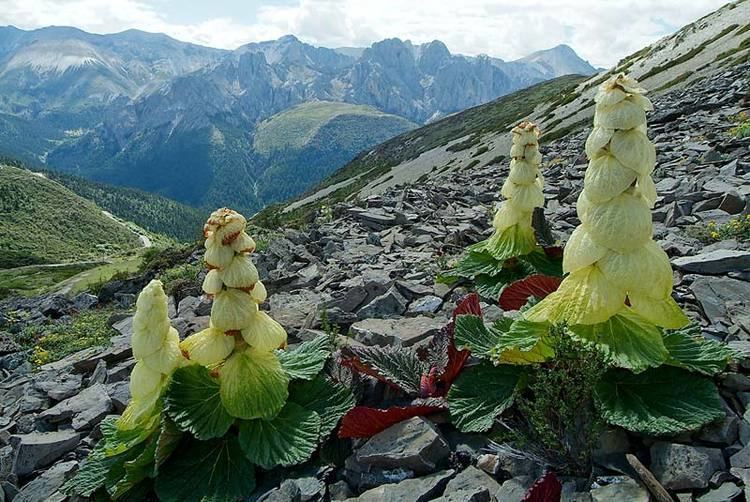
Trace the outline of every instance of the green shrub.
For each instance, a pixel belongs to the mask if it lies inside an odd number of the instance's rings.
[[[710,221],[704,224],[690,226],[685,229],[685,233],[689,236],[705,243],[711,243],[729,239],[735,239],[739,241],[750,241],[750,215],[744,215],[732,219],[723,224],[717,225],[714,221]]]

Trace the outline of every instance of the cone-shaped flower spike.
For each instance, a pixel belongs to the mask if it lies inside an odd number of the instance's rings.
[[[494,233],[483,248],[497,259],[502,260],[531,253],[535,249],[536,243],[532,222],[533,209],[544,205],[543,180],[539,168],[541,160],[538,143],[539,129],[535,124],[525,121],[512,129],[512,139],[510,173],[501,190],[501,195],[506,198],[497,210],[493,221]]]
[[[242,215],[230,209],[222,208],[212,213],[204,227],[206,253],[205,262],[209,271],[203,283],[205,293],[214,297],[210,327],[185,339],[180,345],[182,355],[190,361],[209,368],[219,375],[222,402],[229,413],[235,417],[248,419],[274,416],[287,400],[287,379],[273,350],[286,347],[287,334],[281,325],[257,307],[266,300],[266,289],[259,280],[258,273],[249,256],[255,249],[255,241],[245,233],[246,221]]]
[[[159,280],[153,280],[140,292],[136,305],[136,312],[133,319],[132,349],[136,364],[133,369],[129,386],[132,398],[118,423],[119,428],[125,430],[134,428],[153,415],[155,407],[172,372],[182,364],[183,359],[180,352],[178,332],[169,324],[167,297]]]
[[[571,325],[602,323],[626,308],[654,324],[666,328],[680,328],[689,321],[671,297],[672,285],[672,271],[667,255],[652,239],[651,209],[656,199],[655,186],[650,176],[655,164],[655,150],[647,135],[645,112],[653,108],[636,81],[620,73],[601,85],[595,99],[594,128],[586,141],[586,151],[589,161],[584,180],[584,188],[578,200],[577,210],[581,223],[572,234],[564,251],[563,268],[568,275],[557,290],[527,312],[524,317],[533,321],[566,322]]]

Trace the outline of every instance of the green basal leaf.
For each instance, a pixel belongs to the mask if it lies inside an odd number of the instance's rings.
[[[555,352],[551,345],[549,334],[551,327],[549,323],[535,323],[522,318],[513,321],[505,332],[501,334],[496,344],[491,350],[491,358],[496,363],[525,365],[543,362],[555,356]]]
[[[529,254],[536,248],[536,239],[533,229],[520,224],[517,224],[507,228],[500,234],[495,233],[487,242],[484,248],[484,252],[488,253],[496,259],[501,261]]]
[[[161,420],[161,413],[149,417],[149,421],[145,421],[142,428],[123,430],[117,427],[118,416],[109,416],[104,418],[100,424],[100,428],[104,440],[99,442],[104,446],[103,454],[106,456],[113,456],[121,454],[147,440],[159,427]]]
[[[483,297],[497,301],[503,289],[506,286],[516,281],[524,278],[536,272],[532,266],[521,260],[510,260],[505,262],[505,267],[496,275],[481,274],[474,277],[474,282],[477,292]]]
[[[211,376],[209,370],[202,366],[195,364],[177,369],[174,373],[171,384],[168,389],[165,398],[165,410],[170,417],[181,430],[191,433],[199,439],[208,439],[221,437],[228,431],[234,420],[225,408],[220,397],[220,385],[218,379]]]
[[[714,375],[722,371],[731,360],[740,356],[725,344],[707,339],[702,336],[700,327],[694,323],[685,328],[678,330],[671,330],[664,333],[664,344],[669,354],[667,364],[683,368],[708,375]]]
[[[641,372],[649,368],[658,367],[667,360],[669,354],[663,340],[661,329],[629,310],[625,309],[605,322],[593,325],[574,325],[569,327],[570,335],[585,343],[592,344],[603,352],[616,366],[629,369],[636,373]]]
[[[107,490],[113,500],[117,500],[139,483],[149,477],[155,476],[155,454],[157,447],[158,436],[154,435],[149,440],[140,454],[131,460],[124,462],[123,467],[124,474],[117,482],[110,486],[107,486]]]
[[[474,355],[481,358],[488,358],[491,350],[497,344],[500,334],[492,328],[487,328],[480,316],[464,314],[456,317],[454,332],[454,341],[456,346],[459,350],[468,349]]]
[[[294,381],[290,386],[290,392],[289,401],[297,404],[308,410],[314,411],[321,417],[320,431],[321,441],[327,437],[336,427],[343,416],[356,405],[356,399],[348,387],[342,384],[333,382],[319,374],[315,379],[308,381]]]
[[[320,416],[315,412],[304,408],[289,401],[274,419],[268,420],[259,419],[247,421],[241,421],[239,427],[239,442],[248,459],[253,463],[266,469],[270,469],[278,466],[288,466],[302,463],[311,457],[318,445],[321,422]]]
[[[631,431],[651,435],[673,435],[697,430],[704,425],[726,416],[716,387],[711,380],[675,367],[663,366],[636,374],[623,370],[610,370],[597,385],[595,389],[595,398],[597,406],[604,419],[611,424],[619,426]]]
[[[162,467],[155,483],[155,490],[161,502],[231,502],[242,499],[250,495],[255,487],[254,467],[245,455],[236,439],[217,439],[201,441],[186,437],[171,457]]]
[[[520,259],[526,262],[534,268],[539,274],[558,277],[563,277],[562,262],[562,257],[551,257],[547,255],[542,247],[536,247],[535,250],[528,254],[520,257]]]
[[[289,378],[283,370],[279,361],[274,352],[265,352],[249,348],[242,351],[233,353],[221,367],[219,375],[221,401],[229,414],[235,417],[244,419],[265,418],[273,418],[283,407],[287,399]]]
[[[447,396],[448,405],[452,421],[462,432],[483,432],[489,430],[492,426],[496,417],[511,406],[522,374],[519,368],[511,366],[495,366],[490,363],[483,362],[476,366],[465,368],[452,385]]]
[[[304,343],[292,351],[286,351],[280,350],[276,352],[279,359],[284,370],[290,379],[294,379],[311,380],[322,370],[330,354],[329,346],[330,342],[326,336],[320,336],[315,339]]]
[[[490,254],[486,252],[469,250],[464,256],[462,256],[452,271],[459,276],[466,277],[471,279],[478,275],[495,275],[500,274],[503,270],[504,261],[499,261]]]
[[[165,416],[163,418],[154,456],[154,475],[158,474],[159,467],[168,459],[178,446],[183,436],[182,432],[171,419]]]

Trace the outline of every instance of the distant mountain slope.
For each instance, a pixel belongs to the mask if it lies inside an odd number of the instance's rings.
[[[46,177],[63,185],[78,195],[95,203],[95,204],[123,220],[132,222],[145,230],[170,237],[181,242],[193,242],[201,238],[203,224],[206,218],[206,212],[158,195],[135,189],[104,184],[54,171],[44,170]]]
[[[532,84],[574,71],[592,73],[596,70],[564,46],[536,53],[527,61],[508,62],[486,56],[468,57],[451,53],[440,40],[420,45],[397,39],[382,40],[363,50],[348,53],[307,44],[290,35],[275,40],[248,44],[233,51],[216,50],[180,42],[166,36],[133,30],[111,35],[93,35],[73,28],[53,27],[30,31],[0,27],[0,152],[92,180],[137,188],[201,208],[227,204],[251,213],[269,203],[301,193],[347,162],[357,153],[411,127],[411,123],[432,121]],[[294,106],[317,101],[367,105],[403,120],[358,114],[340,114],[323,125],[304,150],[254,150],[253,145],[263,146],[264,139],[256,139],[256,126]]]
[[[598,86],[614,73],[624,71],[637,78],[653,98],[672,90],[684,88],[725,68],[745,63],[750,56],[750,0],[741,0],[729,4],[622,60],[614,68],[589,78],[564,77],[537,85],[402,135],[363,153],[323,182],[320,186],[285,205],[269,208],[258,215],[257,222],[276,222],[280,219],[302,221],[320,205],[355,197],[361,198],[380,193],[392,186],[412,183],[423,177],[448,179],[454,170],[503,161],[510,148],[508,131],[515,121],[527,118],[539,123],[543,132],[542,141],[548,142],[588,126],[593,115],[593,97]],[[695,110],[714,105],[697,101],[690,105]],[[554,66],[554,59],[548,56],[543,66]],[[498,111],[507,107],[517,113],[502,112],[498,121]],[[660,109],[659,114],[667,116],[675,111]],[[486,124],[482,128],[471,124]]]
[[[33,172],[6,165],[0,165],[0,269],[31,264],[82,261],[108,256],[115,252],[140,247],[139,237],[122,224],[107,216],[93,203],[75,194],[60,184]]]

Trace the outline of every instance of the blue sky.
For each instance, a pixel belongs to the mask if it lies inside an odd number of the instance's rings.
[[[0,25],[8,24],[27,29],[51,25],[67,25],[98,33],[110,33],[132,28],[165,33],[178,39],[211,46],[232,49],[249,42],[272,39],[291,33],[306,42],[329,47],[348,46],[367,46],[382,38],[396,37],[420,43],[441,39],[452,52],[474,55],[482,53],[508,60],[519,58],[534,51],[565,43],[594,65],[608,67],[627,55],[716,9],[726,2],[719,0],[526,0],[522,1],[498,0],[208,0],[0,0]]]

